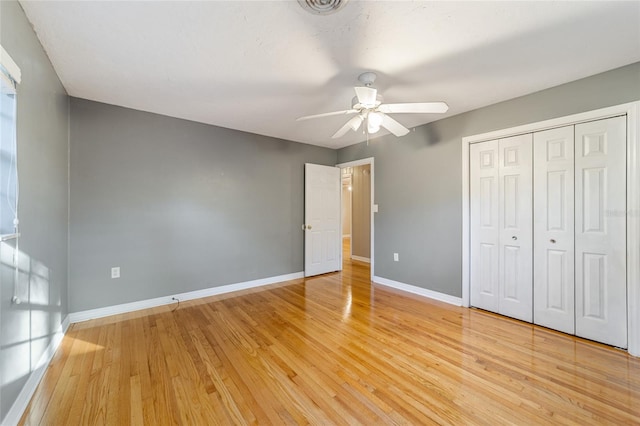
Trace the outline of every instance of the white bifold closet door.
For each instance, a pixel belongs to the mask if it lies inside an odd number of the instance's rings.
[[[534,323],[570,334],[575,334],[575,314],[574,295],[575,291],[574,268],[574,125],[560,128],[534,133],[534,276]]]
[[[499,167],[498,140],[470,145],[470,234],[471,257],[470,273],[471,305],[494,312],[499,312],[499,206]]]
[[[534,323],[619,347],[627,347],[626,246],[626,117],[617,117],[534,133],[534,218]]]
[[[533,314],[532,267],[532,135],[528,134],[475,144],[470,147],[471,177],[470,181],[471,255],[471,305],[525,321],[531,322]]]
[[[627,348],[626,240],[626,117],[616,117],[608,119],[575,125],[575,223],[576,335],[623,348]]]

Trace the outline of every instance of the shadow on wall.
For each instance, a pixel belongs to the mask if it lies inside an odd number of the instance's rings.
[[[414,129],[415,133],[419,135],[419,140],[424,141],[424,145],[428,146],[432,146],[437,144],[443,141],[441,134],[437,129],[435,125],[430,123],[426,125],[418,127],[417,129]]]
[[[1,242],[0,247],[0,300],[2,304],[0,311],[1,322],[0,327],[0,389],[2,405],[1,412],[3,419],[11,407],[9,403],[14,401],[32,372],[38,367],[38,363],[55,335],[62,321],[61,314],[61,302],[58,295],[58,300],[51,300],[50,287],[50,270],[45,264],[18,250],[8,242]],[[16,276],[14,258],[17,259],[18,266],[17,281]],[[15,297],[21,303],[12,303]]]

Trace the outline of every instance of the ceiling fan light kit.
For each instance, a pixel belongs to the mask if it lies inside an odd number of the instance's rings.
[[[367,129],[368,133],[372,134],[378,132],[383,122],[383,116],[378,112],[372,111],[368,113],[367,120]]]
[[[359,114],[352,118],[332,136],[333,139],[341,137],[350,130],[357,131],[365,120],[367,134],[377,133],[382,127],[398,137],[406,135],[409,130],[387,114],[404,113],[444,113],[448,111],[448,105],[444,102],[403,103],[389,104],[382,103],[383,99],[372,86],[378,76],[373,72],[364,72],[357,78],[364,86],[353,87],[356,95],[352,100],[352,109],[318,114],[298,118],[297,121],[301,121],[337,115]]]

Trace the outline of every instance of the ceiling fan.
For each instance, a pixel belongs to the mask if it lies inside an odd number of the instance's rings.
[[[386,104],[382,103],[382,96],[378,94],[376,89],[370,86],[375,82],[376,76],[375,72],[365,72],[357,78],[365,87],[354,87],[356,95],[352,100],[352,105],[351,109],[301,117],[296,120],[300,121],[336,115],[358,114],[352,118],[331,137],[335,139],[341,137],[347,133],[349,129],[356,131],[366,122],[364,128],[368,135],[378,132],[382,126],[397,137],[406,135],[409,130],[387,114],[404,113],[446,113],[449,106],[444,102],[402,103]]]

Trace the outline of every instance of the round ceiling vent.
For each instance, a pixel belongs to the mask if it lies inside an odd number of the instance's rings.
[[[304,9],[313,14],[320,15],[326,15],[331,14],[339,10],[346,4],[348,0],[298,0],[298,2],[302,7]]]

